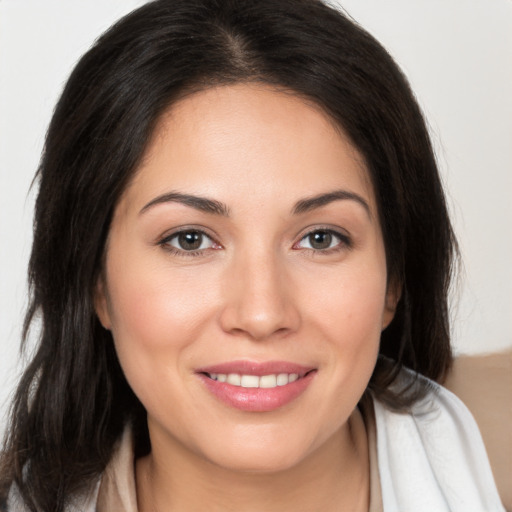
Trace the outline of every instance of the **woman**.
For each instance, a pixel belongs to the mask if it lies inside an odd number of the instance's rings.
[[[316,0],[243,1],[197,0],[161,0],[145,5],[113,26],[78,63],[55,110],[39,172],[39,191],[30,272],[33,294],[25,329],[38,314],[43,319],[39,346],[18,387],[1,472],[7,510],[195,510],[205,505],[214,510],[502,510],[476,425],[459,401],[432,381],[442,379],[451,365],[446,297],[455,244],[428,134],[406,80],[383,48],[369,35],[339,13]]]

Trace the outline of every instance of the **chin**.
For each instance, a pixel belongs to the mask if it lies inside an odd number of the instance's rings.
[[[256,474],[274,473],[288,470],[298,465],[307,458],[313,448],[310,439],[294,437],[289,431],[276,436],[252,435],[250,440],[225,436],[230,442],[217,446],[214,451],[210,450],[204,454],[212,463],[225,469],[241,473]]]
[[[235,454],[232,456],[224,457],[215,464],[229,471],[248,474],[269,474],[283,472],[291,469],[299,465],[304,458],[296,454],[286,453],[278,453],[270,448],[260,447],[259,453]]]

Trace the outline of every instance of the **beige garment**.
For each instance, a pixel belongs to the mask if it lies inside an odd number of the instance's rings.
[[[365,424],[368,442],[369,461],[370,473],[370,501],[369,512],[383,512],[383,505],[377,451],[377,440],[375,415],[372,400],[367,397],[361,401],[360,408],[363,418]]]
[[[98,497],[97,512],[138,512],[137,504],[132,433],[127,428],[110,464],[104,472]],[[376,429],[372,402],[368,399],[361,407],[361,412],[364,420],[367,433],[369,449],[370,481],[370,503],[369,512],[383,512],[382,500],[377,460]]]
[[[111,461],[104,472],[98,496],[97,508],[97,512],[138,512],[135,481],[135,468],[133,446],[132,432],[130,428],[126,428],[120,443]]]

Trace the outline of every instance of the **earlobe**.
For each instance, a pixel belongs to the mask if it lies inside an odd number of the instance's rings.
[[[106,286],[103,277],[100,277],[97,282],[94,297],[94,308],[100,322],[105,329],[110,330],[111,328],[111,322],[109,310],[106,290]]]
[[[400,300],[402,289],[401,283],[399,283],[395,280],[390,280],[387,288],[382,321],[382,330],[386,329],[394,318],[399,300]]]

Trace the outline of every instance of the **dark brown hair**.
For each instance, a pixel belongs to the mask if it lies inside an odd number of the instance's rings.
[[[93,309],[94,288],[101,271],[106,238],[117,201],[136,170],[159,116],[184,94],[216,85],[243,82],[260,82],[288,90],[319,105],[339,125],[364,157],[375,191],[385,243],[389,279],[403,290],[394,321],[382,334],[380,358],[369,386],[375,395],[395,407],[406,407],[423,394],[419,387],[389,388],[403,365],[432,379],[441,379],[451,364],[448,322],[447,296],[455,244],[433,151],[424,119],[406,80],[394,61],[377,41],[346,16],[317,0],[158,0],[147,4],[121,20],[102,36],[76,66],[57,105],[49,130],[38,174],[39,192],[36,203],[33,246],[30,264],[31,303],[26,317],[25,334],[36,316],[42,320],[38,347],[20,382],[12,408],[11,421],[1,459],[0,477],[5,489],[15,481],[30,511],[62,511],[69,496],[93,482],[104,468],[127,421],[132,421],[139,433],[141,450],[148,449],[144,410],[126,382],[116,356],[110,333],[101,327]]]

